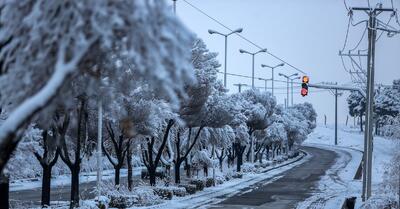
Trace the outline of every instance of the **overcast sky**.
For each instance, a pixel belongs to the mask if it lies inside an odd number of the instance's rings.
[[[341,0],[238,0],[186,0],[232,29],[243,28],[242,35],[283,59],[289,63],[306,72],[312,83],[325,82],[337,82],[342,85],[351,83],[351,77],[343,68],[338,52],[342,49],[345,38],[348,20],[347,11]],[[177,0],[177,14],[187,26],[199,37],[204,40],[210,50],[219,53],[218,59],[222,65],[221,72],[224,68],[224,40],[222,36],[208,34],[207,29],[213,29],[226,34],[227,30],[193,8],[182,0]],[[390,84],[394,78],[400,78],[400,35],[389,38],[385,34],[376,44],[376,79],[377,83]],[[230,36],[228,43],[228,72],[247,75],[251,76],[251,56],[238,53],[239,48],[252,52],[258,49],[237,36]],[[298,87],[294,89],[294,103],[307,102],[312,102],[318,114],[318,122],[323,122],[324,115],[327,115],[328,123],[334,123],[334,97],[328,92],[314,89],[310,89],[309,96],[301,98]],[[271,78],[271,70],[260,68],[260,64],[275,65],[281,62],[266,54],[260,54],[256,56],[255,73],[256,77]],[[349,40],[347,50],[354,47],[361,36],[365,25],[361,25],[357,27],[350,27]],[[232,93],[239,90],[232,84],[239,83],[245,83],[251,86],[251,79],[228,76],[228,87]],[[344,124],[348,111],[345,95],[339,98],[339,122]],[[283,103],[286,96],[286,84],[275,82],[276,92],[278,103]],[[277,73],[291,74],[297,72],[288,66],[276,70],[275,79],[283,80]],[[367,1],[355,0],[346,2],[348,6],[367,6]],[[366,14],[357,11],[354,15],[355,22],[367,18]],[[382,14],[378,17],[385,22],[389,19],[389,15]],[[364,49],[368,46],[365,39],[360,45],[360,49]],[[400,0],[393,0],[395,8],[400,8]],[[264,86],[264,81],[256,80],[256,86]],[[391,7],[390,0],[383,1],[385,7]],[[375,5],[378,1],[370,0],[371,5]],[[393,20],[391,25],[399,27]]]

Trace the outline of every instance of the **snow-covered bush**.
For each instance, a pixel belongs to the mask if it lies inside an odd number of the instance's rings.
[[[361,204],[360,209],[397,209],[398,207],[396,200],[396,198],[378,195],[374,195],[376,196],[373,196],[369,199],[362,205]]]
[[[242,172],[247,173],[252,172],[256,172],[257,170],[254,164],[250,163],[244,163],[242,166]]]
[[[217,174],[216,174],[215,178],[215,182],[218,186],[218,184],[223,184],[226,180],[225,176],[221,173]]]
[[[235,172],[229,169],[230,170],[228,170],[224,173],[224,177],[225,181],[228,181],[232,179],[234,177],[232,177],[235,173]]]
[[[177,186],[179,187],[181,187],[185,188],[186,192],[189,194],[195,194],[197,190],[197,186],[192,184],[181,184],[179,185]]]
[[[242,178],[243,177],[243,173],[241,172],[235,172],[232,176],[232,178]]]
[[[196,190],[198,191],[202,191],[204,189],[205,185],[204,181],[203,181],[199,179],[193,179],[189,181],[189,184],[192,184],[196,186]]]
[[[215,185],[215,182],[213,178],[206,178],[205,182],[205,186],[207,187],[211,187]]]
[[[171,200],[173,196],[173,191],[170,189],[166,187],[156,187],[155,189],[154,187],[154,192],[163,199],[167,200]]]
[[[186,196],[188,193],[185,188],[181,187],[168,187],[168,189],[170,189],[173,193],[174,196],[181,197]]]
[[[113,208],[126,208],[134,206],[134,205],[139,203],[139,197],[136,195],[125,194],[121,194],[113,193],[114,194],[110,194],[107,196],[111,199],[110,200],[109,206]]]

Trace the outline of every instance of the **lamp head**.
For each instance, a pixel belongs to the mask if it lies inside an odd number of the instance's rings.
[[[235,33],[240,33],[244,30],[241,28],[238,29],[232,32]]]
[[[213,34],[217,32],[216,31],[209,29],[208,32],[209,34]]]

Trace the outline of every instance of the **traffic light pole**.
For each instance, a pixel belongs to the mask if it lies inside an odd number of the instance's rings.
[[[338,109],[338,91],[339,90],[335,89],[335,145],[338,145],[338,124],[337,126],[338,120],[338,113],[337,115]]]

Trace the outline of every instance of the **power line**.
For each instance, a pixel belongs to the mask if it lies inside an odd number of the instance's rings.
[[[214,18],[196,6],[186,0],[183,0],[183,1],[196,10],[209,18],[221,26],[232,32],[234,30],[225,25],[220,21],[215,18]],[[279,57],[268,51],[266,53],[278,60],[293,68],[295,70],[301,73],[306,75],[308,73],[306,73],[302,70],[289,63],[283,59]],[[265,49],[265,47],[262,47],[252,41],[240,34],[236,33],[235,35],[239,36],[241,38],[252,45],[261,50],[261,49]]]
[[[250,78],[251,80],[252,76],[248,76],[240,74],[230,73],[226,73],[227,75],[239,77],[246,78]],[[287,83],[287,81],[283,80],[278,80],[274,79],[273,81],[276,82]],[[265,78],[258,77],[254,77],[255,79],[260,80],[265,80]],[[295,84],[301,84],[301,82],[292,82]],[[217,72],[217,73],[221,74],[225,74],[222,72]],[[268,81],[272,81],[273,80],[271,79],[267,79]]]

